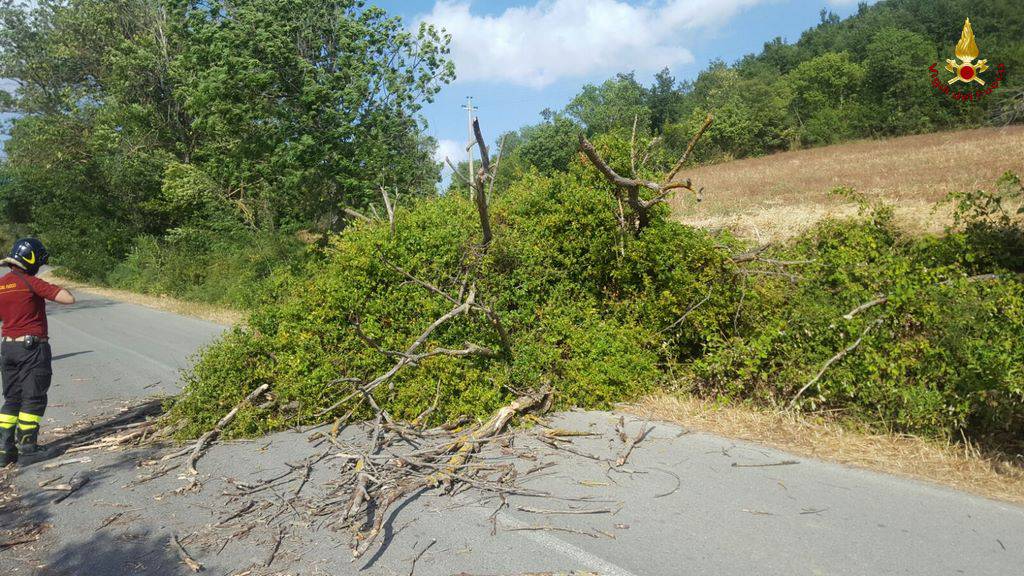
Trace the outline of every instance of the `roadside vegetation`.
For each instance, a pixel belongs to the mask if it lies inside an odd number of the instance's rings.
[[[443,34],[427,25],[411,32],[382,10],[353,2],[255,0],[250,2],[45,0],[28,5],[0,3],[0,76],[19,80],[15,109],[23,114],[12,126],[0,172],[0,211],[11,234],[36,233],[47,243],[64,273],[78,280],[247,308],[264,289],[264,279],[310,257],[303,239],[314,242],[345,228],[345,207],[363,207],[384,185],[408,197],[434,193],[439,169],[431,159],[435,143],[423,135],[418,109],[454,76]]]
[[[637,233],[623,232],[613,191],[587,162],[576,161],[566,175],[524,177],[492,204],[493,240],[484,254],[474,204],[455,195],[422,201],[396,214],[394,234],[388,222],[362,223],[332,241],[325,262],[288,281],[241,327],[207,351],[188,377],[188,390],[173,406],[172,416],[186,422],[183,434],[190,436],[207,429],[250,390],[269,383],[270,400],[239,415],[232,434],[250,434],[337,417],[373,416],[359,389],[372,382],[375,403],[395,418],[453,420],[463,415],[482,416],[504,404],[522,388],[550,384],[558,406],[603,407],[658,390],[830,414],[872,429],[945,437],[965,434],[988,441],[1012,441],[1024,435],[1024,353],[1018,343],[1024,331],[1023,227],[1013,210],[1022,197],[1019,179],[1008,173],[992,191],[956,197],[958,226],[940,237],[907,237],[893,225],[890,207],[866,205],[861,216],[822,222],[790,243],[752,252],[727,234],[716,235],[669,220],[667,210],[654,210],[649,224]],[[470,290],[483,309],[429,332]],[[380,381],[422,340],[424,357]],[[498,314],[507,337],[507,349],[485,309]],[[598,147],[614,159],[612,147]],[[612,164],[629,164],[621,155]]]
[[[605,407],[657,391],[818,414],[867,428],[1005,445],[1024,439],[1024,247],[1020,180],[1012,172],[947,197],[951,225],[939,234],[910,235],[894,222],[894,207],[846,186],[831,192],[857,209],[847,217],[825,219],[771,246],[676,221],[667,200],[716,195],[695,177],[697,165],[847,140],[929,132],[1006,119],[1015,100],[992,98],[967,107],[934,93],[919,62],[941,61],[959,37],[965,2],[896,0],[869,7],[842,21],[828,14],[794,44],[777,41],[732,65],[715,63],[692,83],[677,83],[666,70],[647,88],[628,73],[585,88],[563,111],[545,111],[543,122],[498,137],[493,151],[479,135],[483,172],[470,175],[459,165],[446,194],[436,194],[439,170],[418,109],[454,76],[444,32],[426,26],[413,33],[381,10],[353,2],[254,0],[248,2],[44,0],[29,12],[5,3],[0,9],[0,75],[22,80],[7,159],[0,167],[0,205],[10,234],[37,233],[49,244],[69,277],[128,289],[219,303],[251,311],[248,321],[203,352],[169,411],[181,437],[202,435],[255,390],[268,392],[239,411],[226,435],[249,435],[299,425],[374,416],[437,423],[487,415],[524,391],[550,386],[557,406]],[[1010,2],[983,0],[970,5],[979,42],[1011,68],[1024,66],[1021,14]],[[950,170],[972,170],[951,158]]]

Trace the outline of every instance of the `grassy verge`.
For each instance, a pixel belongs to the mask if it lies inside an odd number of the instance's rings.
[[[645,418],[676,423],[688,428],[731,438],[764,444],[800,455],[931,482],[970,492],[990,498],[1024,504],[1024,473],[1019,454],[982,447],[964,439],[954,442],[892,432],[870,432],[846,422],[766,410],[744,405],[729,405],[688,396],[654,395],[624,407],[626,411]]]
[[[60,276],[59,272],[49,271],[41,275],[42,278],[73,291],[78,290],[84,291],[113,300],[197,318],[227,326],[241,325],[245,318],[244,312],[217,305],[179,299],[164,295],[152,295],[89,284],[73,280]]]

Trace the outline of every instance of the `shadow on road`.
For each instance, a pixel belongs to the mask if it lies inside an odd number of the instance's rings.
[[[38,576],[76,576],[88,574],[99,576],[118,576],[141,575],[164,576],[190,573],[181,563],[168,545],[168,537],[155,534],[148,530],[125,530],[121,533],[101,531],[82,543],[62,547],[49,556],[47,566],[38,572]]]
[[[36,465],[40,462],[61,456],[72,447],[86,445],[96,441],[109,434],[116,428],[138,422],[162,413],[164,398],[156,398],[133,407],[115,416],[90,422],[84,426],[44,446],[46,453],[31,465]]]
[[[47,316],[56,316],[73,313],[74,311],[79,310],[107,308],[118,305],[121,303],[111,300],[96,298],[79,299],[75,304],[64,306],[57,306],[51,305],[47,307]]]
[[[83,354],[93,353],[93,350],[82,350],[84,351],[73,352],[57,355],[52,357],[50,361],[55,361],[75,356]]]
[[[108,519],[91,526],[68,526],[70,517],[58,507],[97,506],[94,492],[125,469],[137,468],[137,459],[125,453],[110,463],[87,472],[89,481],[59,504],[55,500],[62,492],[42,489],[32,490],[9,501],[0,511],[3,516],[4,540],[11,541],[42,527],[38,540],[0,550],[0,564],[7,566],[18,564],[43,567],[31,573],[40,576],[75,576],[93,574],[98,576],[157,575],[183,574],[187,572],[169,545],[168,536],[143,528],[133,528],[132,522],[121,519],[126,512],[112,514]],[[15,474],[39,474],[42,470],[16,470]],[[60,476],[60,469],[42,473],[43,477]]]

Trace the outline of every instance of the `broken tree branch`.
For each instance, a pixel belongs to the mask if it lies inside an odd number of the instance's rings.
[[[214,428],[204,434],[197,440],[192,450],[187,463],[187,470],[190,475],[195,475],[198,473],[195,466],[201,456],[209,443],[219,436],[222,431],[227,425],[231,423],[241,408],[248,404],[261,395],[269,388],[269,383],[264,383],[252,391],[223,417],[217,423]]]
[[[834,364],[856,349],[861,343],[866,336],[873,328],[882,323],[883,319],[879,318],[867,326],[861,334],[855,341],[827,360],[814,377],[803,386],[794,396],[788,404],[788,409],[792,410],[799,399],[808,388],[818,382],[825,372]]]
[[[482,485],[458,473],[467,466],[470,458],[483,444],[499,435],[515,415],[540,408],[545,408],[549,405],[550,389],[546,388],[536,393],[522,396],[494,413],[491,418],[471,431],[460,436],[425,455],[427,459],[422,460],[407,454],[398,458],[399,465],[404,469],[428,469],[430,474],[415,474],[387,483],[388,489],[381,488],[377,491],[380,495],[373,499],[376,505],[368,510],[370,529],[366,532],[356,532],[351,548],[353,557],[357,559],[367,552],[381,532],[389,509],[399,500],[419,490],[441,487],[450,492],[454,481],[458,480],[477,485]],[[443,457],[448,459],[435,464],[431,462]]]
[[[698,141],[712,121],[710,113],[701,128],[694,136],[683,155],[661,183],[638,178],[629,178],[619,175],[600,155],[583,133],[579,134],[579,149],[588,160],[594,165],[607,181],[624,191],[626,203],[633,211],[633,233],[646,227],[650,222],[650,210],[656,205],[665,201],[673,190],[682,189],[693,191],[700,195],[702,191],[695,191],[690,180],[675,180],[676,176],[692,152]],[[641,188],[652,190],[655,194],[652,198],[645,200],[641,198],[639,193]],[[631,142],[631,165],[635,172],[635,142]],[[622,193],[616,195],[621,199]]]
[[[483,236],[482,244],[485,248],[489,245],[492,238],[492,233],[487,202],[487,196],[484,183],[487,178],[492,178],[489,153],[481,131],[478,118],[474,118],[473,123],[474,134],[481,158],[481,166],[474,180],[475,201],[478,210]]]
[[[713,116],[709,112],[701,126],[691,139],[684,153],[671,170],[666,178],[667,181],[672,181],[677,174],[683,167],[686,162],[689,158],[696,145],[703,135],[713,122]]]
[[[770,248],[773,244],[768,243],[743,253],[732,256],[730,258],[732,262],[737,264],[757,260],[761,254]]]

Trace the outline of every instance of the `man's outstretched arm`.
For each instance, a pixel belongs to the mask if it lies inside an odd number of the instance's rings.
[[[56,295],[53,300],[58,303],[63,304],[74,304],[76,300],[73,294],[66,289],[61,288],[59,292]]]

